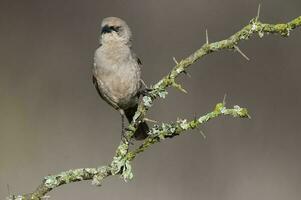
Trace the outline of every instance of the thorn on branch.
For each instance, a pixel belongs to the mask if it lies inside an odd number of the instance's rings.
[[[9,183],[8,185],[7,183],[7,188],[8,196],[11,196],[10,189]]]
[[[227,95],[226,92],[223,98],[223,105],[226,106],[226,101]]]
[[[181,91],[182,92],[187,93],[185,94],[189,93],[183,88],[182,87],[182,86],[174,81],[172,82],[172,86]]]
[[[204,132],[200,129],[198,127],[199,132],[200,132],[204,139],[208,138],[207,137]]]
[[[144,118],[144,121],[154,123],[159,123],[157,121],[152,119],[146,118]]]
[[[245,59],[249,61],[250,59],[245,55],[247,54],[245,54],[240,50],[238,46],[234,45],[235,50],[241,54]]]
[[[259,2],[257,13],[256,19],[255,17],[256,21],[260,20],[259,19],[261,10],[261,4]]]
[[[173,57],[173,60],[177,66],[179,64],[175,57]]]
[[[208,46],[209,43],[208,30],[206,28],[206,43]]]

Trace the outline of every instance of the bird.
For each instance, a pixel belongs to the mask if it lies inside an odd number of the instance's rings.
[[[102,20],[99,39],[99,46],[96,50],[94,55],[93,76],[93,83],[100,97],[116,110],[120,112],[122,121],[122,136],[124,133],[124,115],[130,124],[138,107],[139,99],[141,89],[144,84],[143,80],[141,78],[141,70],[142,62],[132,50],[132,34],[130,28],[124,20],[117,17],[107,17]],[[146,122],[142,121],[138,126],[134,134],[134,138],[137,140],[144,140],[148,135],[149,128]]]

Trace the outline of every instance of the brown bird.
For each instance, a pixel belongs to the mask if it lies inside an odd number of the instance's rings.
[[[104,18],[101,24],[100,46],[95,52],[94,58],[93,77],[93,82],[99,94],[107,103],[120,112],[122,119],[122,131],[124,134],[124,114],[130,123],[131,122],[138,106],[139,96],[139,92],[141,89],[141,85],[142,81],[140,77],[141,73],[140,68],[142,64],[138,57],[132,52],[131,45],[131,39],[132,35],[129,26],[122,19],[115,17],[107,17],[109,18]],[[142,140],[146,138],[149,128],[146,122],[141,122],[138,127],[134,135],[135,139]]]

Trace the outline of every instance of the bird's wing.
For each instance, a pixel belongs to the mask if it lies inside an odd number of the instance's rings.
[[[93,83],[100,97],[104,100],[110,105],[117,110],[121,109],[120,108],[107,94],[106,96],[106,92],[103,91],[102,87],[99,87],[99,84],[102,84],[100,80],[98,80],[93,74],[92,79]]]
[[[139,66],[139,71],[142,66],[143,68],[143,65],[141,59],[134,53],[133,52],[133,56],[136,60]],[[147,86],[143,80],[141,78],[140,81],[140,91],[142,88],[143,87],[147,88]]]

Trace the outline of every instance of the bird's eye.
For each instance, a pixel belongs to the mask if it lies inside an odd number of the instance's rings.
[[[119,26],[110,26],[110,29],[116,32],[120,32],[119,31],[121,27]]]

